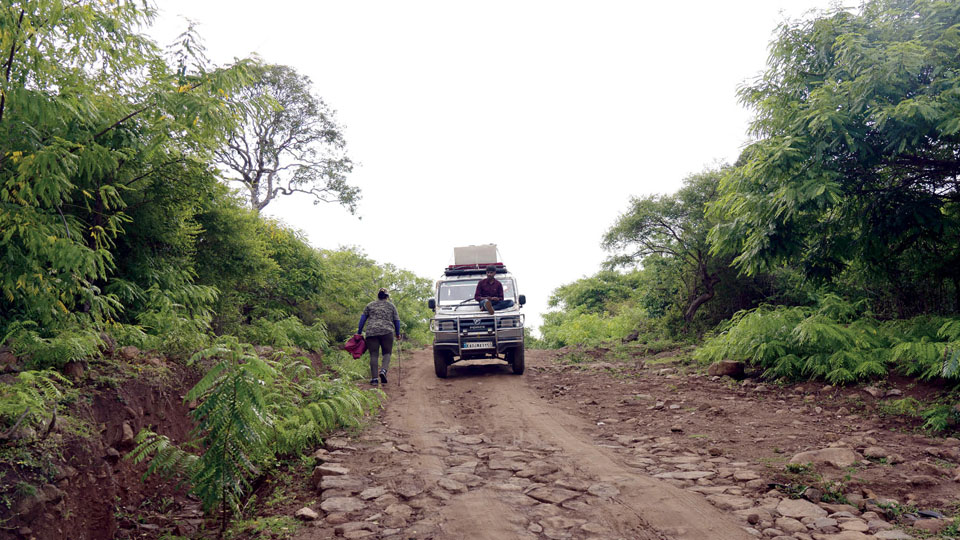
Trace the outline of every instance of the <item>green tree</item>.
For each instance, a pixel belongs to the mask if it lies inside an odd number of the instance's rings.
[[[730,255],[738,268],[751,275],[788,263],[800,267],[807,278],[852,280],[857,286],[875,287],[894,297],[890,308],[901,317],[917,311],[960,308],[960,216],[957,209],[960,202],[960,56],[960,7],[956,3],[927,0],[868,0],[856,14],[838,9],[805,20],[784,22],[772,47],[768,67],[762,77],[740,89],[740,99],[756,113],[751,129],[757,140],[745,149],[736,168],[721,183],[721,195],[712,212],[718,222],[710,237],[716,254]],[[938,306],[929,301],[946,287],[952,287],[954,300]]]
[[[333,112],[322,99],[313,95],[310,79],[283,65],[262,65],[255,70],[256,80],[245,86],[231,99],[246,107],[242,123],[230,135],[227,144],[217,152],[217,161],[228,170],[229,179],[240,183],[246,190],[251,207],[259,212],[277,197],[300,193],[310,196],[315,204],[322,202],[337,202],[354,212],[360,196],[359,189],[347,183],[346,176],[352,171],[353,163],[345,153],[345,142],[341,127],[336,123]]]
[[[14,320],[33,319],[46,327],[80,318],[98,323],[117,316],[122,308],[117,295],[104,293],[117,269],[118,242],[130,225],[132,213],[158,203],[156,197],[186,201],[198,191],[193,176],[207,169],[205,158],[222,130],[230,125],[233,117],[221,96],[244,81],[244,62],[228,69],[187,68],[189,55],[181,55],[182,65],[169,67],[158,47],[137,30],[152,19],[152,10],[141,3],[49,0],[19,3],[0,9],[2,64],[0,68],[0,247],[0,327]]]
[[[650,256],[670,259],[678,265],[678,276],[682,280],[687,297],[682,315],[686,323],[692,321],[698,309],[716,295],[716,288],[720,281],[719,267],[724,266],[725,261],[710,254],[707,237],[711,224],[705,215],[706,204],[715,198],[722,170],[713,170],[686,177],[683,187],[673,195],[654,195],[632,198],[628,211],[621,215],[604,236],[602,246],[615,254],[608,261],[609,266],[638,265]]]

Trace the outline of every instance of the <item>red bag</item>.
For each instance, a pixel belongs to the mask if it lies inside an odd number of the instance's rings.
[[[350,338],[349,338],[344,347],[345,350],[352,354],[355,359],[360,358],[366,350],[366,344],[362,334],[356,334]]]

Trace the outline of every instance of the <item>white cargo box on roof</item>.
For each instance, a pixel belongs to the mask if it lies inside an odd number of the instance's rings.
[[[461,265],[492,264],[498,262],[497,248],[495,244],[487,244],[483,245],[476,245],[457,247],[454,248],[454,265]]]

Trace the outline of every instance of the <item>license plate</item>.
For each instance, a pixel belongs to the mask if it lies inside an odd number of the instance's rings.
[[[468,343],[464,343],[463,346],[464,349],[471,349],[488,348],[492,348],[492,342],[470,342]]]

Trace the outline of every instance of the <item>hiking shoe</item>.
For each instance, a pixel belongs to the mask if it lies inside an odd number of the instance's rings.
[[[373,378],[370,380],[370,384],[374,386],[376,386],[379,384],[379,380],[377,378]]]
[[[386,384],[388,381],[386,375],[386,370],[382,369],[379,372],[379,379],[381,383]]]
[[[495,313],[492,303],[489,299],[485,303],[485,308],[488,313],[492,315]]]

